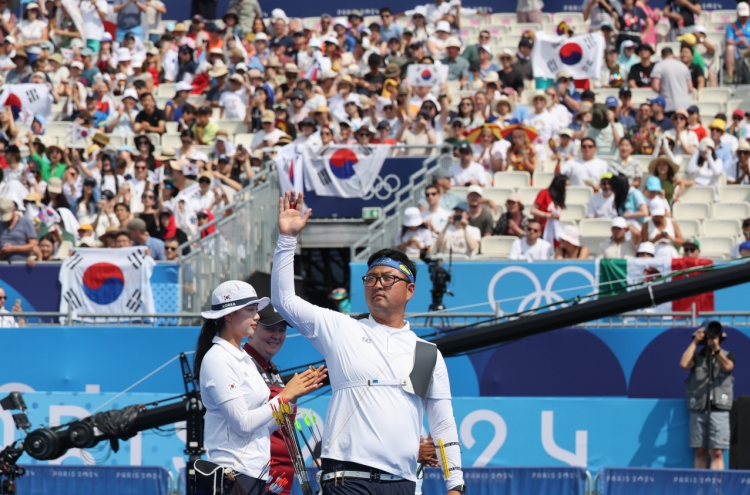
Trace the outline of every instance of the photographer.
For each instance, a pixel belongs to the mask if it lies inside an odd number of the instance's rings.
[[[690,412],[690,446],[695,449],[694,467],[699,469],[708,467],[715,470],[725,470],[723,451],[729,448],[730,436],[729,411],[732,407],[734,378],[731,374],[735,364],[735,359],[732,353],[721,349],[720,344],[727,336],[720,323],[713,321],[700,328],[693,335],[693,339],[680,360],[680,366],[691,372],[686,382],[687,398],[687,405]],[[707,455],[710,455],[710,466],[707,466]],[[696,352],[698,345],[704,346]]]
[[[436,253],[441,254],[448,254],[452,251],[453,254],[460,254],[468,256],[472,256],[478,252],[479,247],[481,240],[481,231],[476,227],[470,226],[469,221],[468,208],[464,202],[454,208],[454,214],[444,229],[437,238],[436,244],[437,248]]]

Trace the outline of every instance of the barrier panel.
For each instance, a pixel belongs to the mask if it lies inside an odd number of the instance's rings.
[[[661,495],[666,494],[673,495],[720,494],[743,495],[750,495],[750,471],[731,470],[725,471],[716,471],[701,469],[657,469],[635,468],[612,468],[608,467],[600,470],[597,476],[600,495]]]
[[[84,494],[131,495],[169,495],[170,487],[170,471],[164,467],[136,466],[80,466],[58,465],[25,465],[26,474],[17,480],[17,493],[24,495],[79,495]]]

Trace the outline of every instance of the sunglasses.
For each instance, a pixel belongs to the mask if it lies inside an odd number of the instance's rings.
[[[463,154],[468,155],[472,153],[471,150],[460,150],[460,154],[465,155]]]
[[[424,194],[428,197],[434,196],[436,196],[439,194],[436,192],[428,192]],[[750,235],[750,233],[747,234]]]
[[[539,233],[540,231],[539,229],[527,227],[526,231],[533,233]]]
[[[330,132],[322,132],[319,134],[327,136],[331,136],[334,135]]]
[[[674,117],[673,115],[673,120],[686,120],[686,117],[685,117],[681,115],[675,115]]]
[[[142,166],[137,166],[133,168],[136,170],[144,170],[148,167]]]
[[[206,179],[202,179],[198,181],[200,182],[198,183],[205,184],[210,184],[210,180]]]
[[[699,249],[692,247],[685,247],[684,250],[686,253],[690,253],[695,252]]]
[[[142,195],[142,199],[153,199],[151,200],[155,199],[155,197],[154,195]]]
[[[737,152],[739,153],[737,154],[744,154],[742,155],[749,154],[750,154],[750,151],[741,150]]]
[[[179,248],[175,247],[166,246],[164,247],[165,251],[175,251]]]

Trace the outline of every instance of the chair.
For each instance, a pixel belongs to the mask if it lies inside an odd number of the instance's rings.
[[[733,237],[701,237],[699,239],[701,246],[701,256],[712,256],[717,255],[726,256],[734,245],[735,241]]]
[[[679,202],[690,203],[713,203],[715,199],[715,190],[713,187],[703,186],[694,186],[687,189],[683,195],[680,198]]]
[[[488,187],[483,189],[483,198],[491,200],[502,209],[509,195],[513,193],[513,189],[505,188],[492,187]]]
[[[701,90],[698,96],[698,101],[702,103],[709,102],[718,102],[723,104],[727,103],[730,99],[732,95],[732,89],[727,87],[716,87],[712,88],[705,88]]]
[[[245,147],[250,148],[254,137],[254,133],[239,133],[234,135],[234,144],[237,146],[242,145]]]
[[[507,258],[510,252],[511,247],[514,241],[519,238],[515,236],[491,236],[487,237],[483,237],[481,241],[480,251],[482,255],[486,256],[488,255],[498,257]]]
[[[166,108],[165,107],[167,102],[171,100],[171,97],[162,97],[158,96],[156,97],[155,98],[155,103],[157,107],[157,108],[162,109]]]
[[[593,190],[588,186],[568,186],[566,193],[566,197],[565,201],[566,205],[574,204],[579,205],[585,205],[587,206],[590,199],[593,194]]]
[[[612,236],[581,236],[581,242],[582,246],[586,246],[590,252],[590,257],[596,257],[599,253],[599,247],[601,243],[608,240]]]
[[[45,135],[58,136],[67,136],[68,128],[73,124],[70,122],[47,122],[45,129]]]
[[[161,144],[161,135],[157,133],[147,133],[146,135],[154,146],[160,146]]]
[[[178,129],[179,127],[178,122],[168,122],[170,121],[166,122],[166,131],[165,135],[178,133]]]
[[[740,221],[743,219],[750,217],[750,203],[744,202],[739,202],[737,203],[717,203],[714,205],[713,218],[718,219],[735,219]]]
[[[585,216],[586,210],[586,206],[581,204],[566,204],[566,208],[562,210],[561,220],[572,220],[577,221],[582,220]]]
[[[711,204],[707,203],[684,203],[680,201],[680,202],[674,204],[673,209],[673,217],[678,220],[686,219],[701,220],[711,217]]]
[[[525,208],[526,213],[530,211],[531,206],[533,206],[535,200],[539,192],[543,188],[537,187],[524,187],[518,189],[518,193]]]
[[[162,147],[172,148],[179,149],[182,145],[181,139],[178,134],[174,134],[166,133],[162,138],[161,143]]]
[[[247,124],[242,120],[218,120],[217,123],[220,129],[225,130],[231,135],[241,133],[247,132]]]
[[[535,172],[533,178],[533,183],[535,187],[542,188],[547,188],[551,183],[555,175],[554,172]]]
[[[598,236],[602,236],[609,237],[611,234],[611,219],[605,218],[585,218],[580,221],[579,226],[581,237]]]
[[[741,235],[741,221],[736,219],[707,219],[703,221],[703,232],[706,237],[715,237],[728,236],[735,237]],[[679,224],[682,231],[682,223]]]
[[[223,110],[219,107],[215,107],[213,108],[212,109],[212,116],[211,118],[215,121],[221,120],[221,110]]]
[[[706,114],[713,116],[718,113],[722,113],[725,112],[725,104],[720,102],[712,101],[705,102],[701,100],[700,105],[700,109],[701,115]]]
[[[176,84],[174,83],[161,83],[158,87],[156,93],[156,97],[166,97],[170,98],[174,97]]]
[[[678,222],[680,230],[684,238],[693,237],[698,237],[702,235],[701,223],[699,220],[681,219]]]
[[[556,13],[554,16],[554,20],[555,24],[559,24],[559,23],[564,21],[567,25],[576,24],[580,24],[584,23],[583,14],[578,12],[564,12],[560,13]]]
[[[531,176],[528,172],[522,171],[514,171],[510,172],[495,172],[493,182],[496,187],[513,188],[529,187],[531,180]]]
[[[451,187],[450,191],[460,196],[465,199],[468,193],[468,187],[460,186],[456,187]]]
[[[720,202],[725,203],[730,203],[745,202],[750,200],[750,186],[742,185],[727,185],[719,188],[719,194]]]
[[[497,13],[491,15],[490,19],[491,25],[502,25],[509,26],[512,24],[516,23],[517,17],[515,13]]]
[[[118,148],[123,145],[126,144],[126,140],[124,136],[118,135],[111,135],[110,133],[109,138],[109,146],[114,148]]]
[[[530,31],[535,32],[542,30],[542,26],[537,23],[519,23],[515,22],[510,24],[510,33],[519,35],[526,31]]]

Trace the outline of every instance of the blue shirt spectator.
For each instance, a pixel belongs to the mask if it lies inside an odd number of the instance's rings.
[[[744,17],[744,25],[739,18],[734,22],[727,25],[726,30],[726,40],[730,43],[735,45],[740,48],[750,48],[750,24],[747,17]]]

